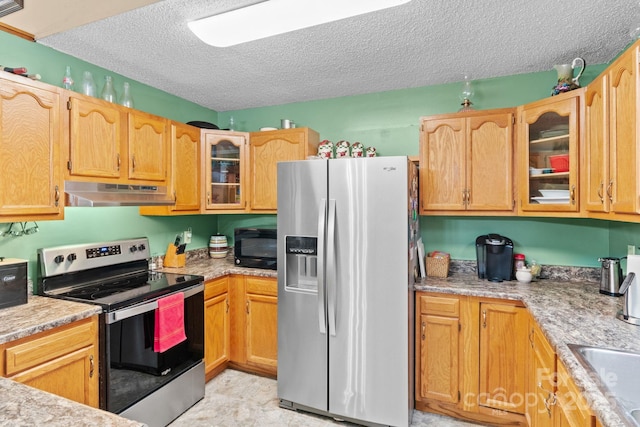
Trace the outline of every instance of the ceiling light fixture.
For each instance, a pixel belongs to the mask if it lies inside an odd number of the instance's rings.
[[[411,0],[304,0],[266,0],[252,5],[227,12],[193,21],[188,23],[190,30],[205,43],[218,47],[227,47],[280,34],[339,20],[408,3]]]
[[[17,11],[23,9],[23,0],[0,0],[0,17],[2,17]]]

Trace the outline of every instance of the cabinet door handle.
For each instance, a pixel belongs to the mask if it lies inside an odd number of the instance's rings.
[[[482,311],[483,325],[482,323],[483,328],[486,328],[487,324],[487,317],[486,310],[484,310]]]
[[[92,355],[89,356],[90,367],[89,378],[93,378],[95,365],[94,360],[94,356]]]
[[[613,203],[612,192],[613,181],[612,179],[607,187],[607,188],[606,192],[609,199],[611,203]]]
[[[570,193],[571,204],[575,204],[575,185],[572,185]]]
[[[117,171],[120,171],[121,161],[120,155],[118,152],[117,157]]]
[[[427,323],[423,321],[421,326],[421,332],[422,340],[425,340],[426,324]]]
[[[534,348],[534,338],[533,340],[534,334],[534,329],[532,328],[529,334],[529,339],[531,347],[532,348]]]
[[[543,392],[547,393],[547,398],[543,400],[543,402],[549,416],[551,417],[551,407],[557,404],[557,397],[555,393],[552,392],[547,390],[543,387],[541,382],[538,383],[538,388],[540,388]]]
[[[604,183],[605,182],[601,181],[599,186],[598,189],[597,194],[600,199],[601,203],[604,203],[604,198],[602,192],[602,191],[604,188]]]
[[[54,196],[55,206],[58,207],[60,198],[60,192],[59,187],[60,186],[56,185],[54,191]]]
[[[228,296],[225,301],[226,303],[226,311],[228,314],[230,306],[229,304],[229,301]]]
[[[247,299],[246,304],[246,313],[249,314],[249,302]]]
[[[132,161],[132,172],[135,172],[136,163],[135,160],[135,156],[132,156],[131,163]]]

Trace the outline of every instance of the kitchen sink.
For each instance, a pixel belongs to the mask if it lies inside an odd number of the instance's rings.
[[[640,427],[640,353],[598,347],[569,344],[568,346],[587,371],[595,379],[600,389],[611,402],[628,426]]]

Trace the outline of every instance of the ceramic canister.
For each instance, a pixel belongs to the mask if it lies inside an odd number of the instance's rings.
[[[227,254],[228,244],[226,236],[218,234],[216,235],[211,235],[209,243],[209,256],[212,258],[225,258]]]
[[[329,159],[334,157],[334,155],[333,151],[334,147],[332,142],[328,140],[324,140],[319,143],[318,150],[318,157],[322,158],[323,159]]]
[[[336,143],[336,158],[339,158],[350,157],[350,145],[348,141],[344,140],[341,140]]]
[[[358,158],[359,157],[363,157],[364,153],[364,147],[362,143],[360,142],[354,142],[354,143],[351,148],[351,153],[352,157]]]

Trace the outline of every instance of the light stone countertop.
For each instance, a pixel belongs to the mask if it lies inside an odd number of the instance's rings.
[[[599,283],[594,281],[580,280],[572,281],[570,276],[563,279],[544,279],[527,284],[521,284],[516,281],[496,283],[478,279],[476,274],[471,272],[456,272],[445,278],[428,277],[420,279],[415,285],[415,290],[522,301],[526,306],[571,375],[595,414],[605,427],[620,427],[627,426],[613,408],[614,402],[610,402],[598,388],[597,384],[570,350],[567,344],[576,344],[621,349],[640,353],[640,326],[635,326],[616,319],[615,314],[622,308],[623,298],[610,297],[599,293]]]
[[[5,426],[61,427],[78,426],[113,427],[138,427],[146,425],[126,419],[111,413],[90,407],[13,381],[5,378],[0,378],[0,412],[2,416],[0,420],[0,425]]]
[[[128,420],[111,413],[90,407],[16,382],[5,378],[0,378],[0,412],[2,416],[0,425],[21,426],[43,426],[52,427],[85,426],[128,427],[145,425]],[[101,306],[91,305],[28,294],[28,303],[0,310],[0,344],[2,344],[90,317],[101,312]]]
[[[101,307],[94,305],[80,303],[35,295],[28,295],[28,303],[21,305],[0,309],[0,345],[9,342],[47,330],[90,317],[101,312]]]

